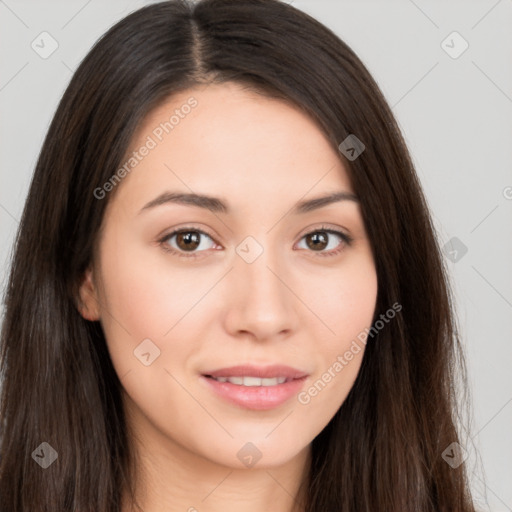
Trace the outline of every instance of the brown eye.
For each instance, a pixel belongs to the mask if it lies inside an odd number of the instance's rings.
[[[311,233],[305,236],[307,245],[310,249],[317,250],[324,250],[328,243],[328,233],[321,231],[316,231],[318,232]]]
[[[317,253],[318,256],[333,256],[343,251],[346,247],[350,246],[353,240],[351,236],[342,232],[335,230],[322,228],[306,234],[301,238],[300,243],[305,242],[305,247],[300,247]]]
[[[199,246],[200,242],[200,233],[193,231],[187,231],[185,232],[181,232],[176,235],[176,243],[179,249],[186,251],[194,250]]]
[[[195,256],[207,249],[211,249],[215,244],[211,236],[199,229],[191,229],[187,228],[174,231],[158,241],[166,251],[183,256]]]

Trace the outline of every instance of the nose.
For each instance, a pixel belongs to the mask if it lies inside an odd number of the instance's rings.
[[[252,263],[245,262],[243,258],[236,256],[233,270],[229,273],[226,291],[227,296],[225,303],[225,329],[233,336],[238,337],[250,335],[255,340],[283,339],[289,337],[298,327],[299,317],[297,309],[300,303],[293,291],[291,272],[280,265],[273,259],[267,258],[267,251],[265,251]]]

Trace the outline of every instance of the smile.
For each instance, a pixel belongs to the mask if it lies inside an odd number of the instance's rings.
[[[285,383],[288,380],[292,380],[285,377],[263,378],[251,376],[233,376],[231,377],[210,377],[219,382],[228,382],[232,384],[251,387],[256,386],[274,386]]]

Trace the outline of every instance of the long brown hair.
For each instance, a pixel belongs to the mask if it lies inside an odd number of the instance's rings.
[[[198,84],[238,81],[262,93],[293,102],[315,120],[335,149],[352,133],[364,143],[365,151],[353,161],[338,151],[359,198],[379,277],[375,320],[395,302],[403,307],[395,319],[368,341],[361,368],[350,394],[331,421],[313,441],[310,474],[304,485],[307,512],[444,511],[473,511],[464,465],[453,468],[443,460],[442,452],[457,439],[456,378],[465,376],[448,278],[424,195],[400,130],[378,86],[354,52],[330,30],[298,9],[277,0],[204,0],[197,3],[170,0],[145,7],[122,19],[95,44],[75,73],[56,111],[38,160],[19,227],[5,300],[6,306],[1,336],[0,511],[5,512],[120,511],[121,489],[132,489],[133,461],[121,403],[121,383],[111,363],[100,322],[87,322],[77,311],[78,284],[92,257],[109,195],[99,201],[93,193],[117,171],[135,130],[149,111],[173,94]],[[43,471],[33,460],[33,452],[45,441],[58,452],[58,460]]]

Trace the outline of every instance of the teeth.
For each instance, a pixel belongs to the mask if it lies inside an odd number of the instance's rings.
[[[236,385],[241,385],[250,387],[259,386],[273,386],[284,383],[287,380],[286,377],[266,378],[262,378],[250,376],[237,377],[211,377],[220,382],[229,382]]]

